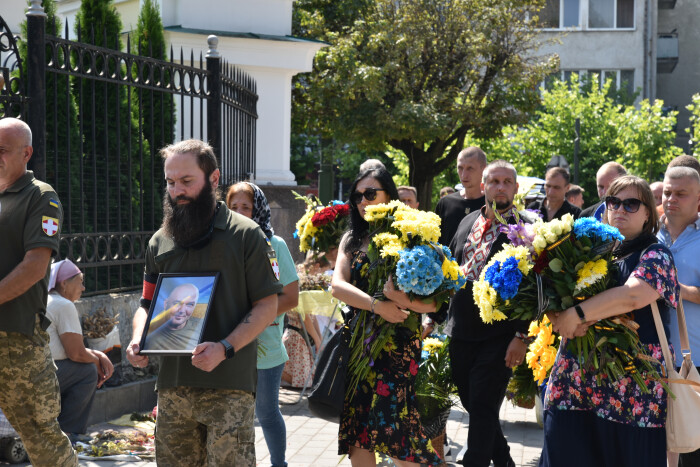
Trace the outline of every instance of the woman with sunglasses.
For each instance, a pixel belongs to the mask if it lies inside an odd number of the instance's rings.
[[[602,374],[601,383],[597,382],[595,373],[582,371],[575,355],[566,350],[566,342],[563,338],[546,390],[544,423],[545,441],[539,466],[666,466],[665,424],[667,395],[659,381],[645,379],[648,392],[644,393],[629,374],[618,380],[612,380],[610,374]],[[640,340],[654,358],[663,363],[663,358],[650,306],[657,301],[667,336],[669,331],[670,314],[676,306],[680,291],[672,254],[667,248],[657,242],[658,220],[654,197],[647,182],[637,177],[628,175],[616,179],[610,186],[604,201],[606,208],[603,219],[619,230],[626,239],[613,251],[618,271],[618,286],[594,296],[565,311],[549,314],[555,328],[565,339],[583,335],[589,326],[601,319],[624,315],[639,324],[638,333]]]
[[[339,454],[349,454],[353,466],[375,466],[375,451],[388,455],[399,466],[437,465],[441,462],[422,430],[416,403],[414,384],[421,353],[420,330],[414,333],[401,326],[397,326],[390,351],[384,352],[375,360],[367,380],[359,382],[351,403],[346,399],[341,416],[339,431]],[[395,289],[390,279],[384,287],[385,299],[378,300],[367,293],[368,287],[367,271],[369,264],[367,253],[370,238],[369,225],[364,219],[366,207],[399,199],[397,190],[390,174],[384,168],[362,171],[350,188],[351,213],[349,230],[341,241],[332,283],[332,295],[349,306],[353,314],[362,309],[367,310],[391,323],[401,323],[407,318],[409,309],[420,313],[433,312],[436,305],[411,301],[406,294]]]
[[[278,309],[276,319],[257,337],[258,345],[257,372],[258,373],[255,412],[261,425],[270,456],[270,462],[273,467],[286,467],[286,426],[279,408],[279,391],[282,374],[288,355],[282,341],[284,322],[284,313],[298,306],[299,287],[298,278],[293,260],[285,241],[281,237],[275,236],[270,222],[271,214],[269,204],[263,192],[257,185],[247,182],[241,182],[229,187],[226,198],[226,204],[232,211],[249,218],[256,222],[269,240],[276,254],[279,270],[279,279],[284,288],[278,296]]]

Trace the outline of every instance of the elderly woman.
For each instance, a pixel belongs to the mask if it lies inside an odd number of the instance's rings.
[[[339,427],[339,454],[349,454],[353,466],[376,466],[375,452],[381,452],[391,457],[395,464],[405,467],[423,464],[436,465],[442,462],[422,430],[415,395],[415,370],[421,358],[420,332],[412,332],[406,327],[396,326],[391,349],[381,353],[374,363],[371,373],[366,380],[360,381],[352,401],[345,399]],[[332,294],[351,308],[353,314],[364,308],[392,323],[401,323],[409,316],[404,310],[426,313],[435,311],[435,302],[429,304],[410,300],[406,294],[396,289],[389,279],[384,288],[385,300],[377,300],[368,294],[369,282],[366,272],[370,263],[367,253],[370,239],[369,224],[364,218],[366,206],[398,200],[398,192],[390,174],[383,168],[362,171],[350,188],[351,211],[349,232],[342,238],[332,282]]]
[[[270,222],[271,212],[267,199],[261,189],[252,183],[240,182],[230,187],[226,197],[227,206],[233,211],[251,219],[259,225],[271,243],[276,254],[279,267],[279,279],[284,288],[278,298],[277,318],[258,336],[258,356],[257,363],[258,375],[255,412],[261,425],[270,456],[272,467],[282,467],[287,465],[285,460],[286,444],[286,426],[279,408],[279,390],[283,370],[288,357],[282,339],[284,324],[284,313],[296,307],[298,303],[299,285],[295,266],[287,245],[281,237],[275,236]]]
[[[598,382],[595,372],[580,368],[576,356],[567,350],[563,339],[546,389],[544,423],[545,437],[540,466],[666,466],[665,424],[666,420],[667,396],[660,382],[645,377],[646,393],[628,373],[618,380],[605,373]],[[613,181],[606,194],[604,220],[619,230],[626,240],[613,252],[619,270],[617,286],[596,295],[560,313],[550,313],[554,327],[565,338],[583,335],[589,326],[601,319],[624,315],[637,322],[640,341],[657,361],[664,362],[650,306],[654,301],[658,304],[665,332],[669,334],[670,313],[677,305],[679,290],[673,258],[669,250],[657,242],[658,218],[654,197],[647,182],[635,176],[623,176]]]
[[[96,390],[113,374],[113,365],[107,356],[99,351],[85,348],[78,310],[73,303],[80,298],[84,290],[83,275],[78,267],[68,259],[53,264],[51,270],[47,308],[47,317],[52,321],[47,331],[50,337],[49,347],[56,366],[61,396],[61,410],[58,419],[61,428],[74,442],[87,432],[88,419]]]

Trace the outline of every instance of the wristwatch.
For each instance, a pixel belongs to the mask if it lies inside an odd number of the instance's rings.
[[[223,339],[219,341],[224,347],[225,351],[225,358],[227,359],[231,359],[235,354],[235,350],[233,346],[225,339]]]

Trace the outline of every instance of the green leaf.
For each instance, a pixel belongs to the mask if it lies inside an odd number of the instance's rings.
[[[558,258],[554,258],[556,259],[551,260],[549,264],[549,267],[553,272],[558,273],[563,269],[563,262]]]

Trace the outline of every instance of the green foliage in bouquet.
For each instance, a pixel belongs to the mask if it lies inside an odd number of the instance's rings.
[[[446,410],[456,404],[457,389],[452,379],[448,345],[450,340],[444,334],[436,337],[428,337],[423,341],[422,352],[422,359],[416,377],[415,388],[418,407],[421,419],[425,423],[436,418]]]

